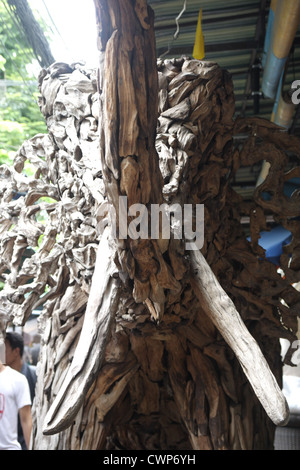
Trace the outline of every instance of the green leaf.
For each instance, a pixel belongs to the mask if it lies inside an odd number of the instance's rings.
[[[37,80],[33,73],[36,68],[37,61],[21,29],[16,28],[14,18],[9,14],[9,10],[4,0],[0,4],[0,78],[5,79],[9,82],[14,81],[15,85],[0,89],[0,164],[12,165],[14,156],[25,140],[27,140],[40,133],[47,133],[47,129],[44,118],[38,106],[37,99],[39,94]],[[30,174],[33,171],[29,168],[27,168]],[[47,28],[43,23],[42,28]]]

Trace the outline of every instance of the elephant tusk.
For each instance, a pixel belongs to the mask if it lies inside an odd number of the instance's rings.
[[[112,320],[115,316],[119,301],[119,285],[117,280],[111,276],[114,265],[108,239],[108,229],[103,234],[98,248],[96,261],[91,288],[79,341],[75,351],[73,359],[68,372],[60,390],[50,407],[45,418],[43,433],[49,435],[63,431],[71,424],[84,400],[87,392],[95,379],[103,361],[107,341],[110,335]]]
[[[270,368],[257,343],[249,332],[235,307],[234,303],[222,288],[204,257],[198,249],[194,246],[195,250],[190,250],[191,266],[192,274],[191,279],[192,287],[204,310],[235,354],[248,380],[266,412],[275,425],[283,426],[288,422],[289,416],[289,410],[287,402]]]

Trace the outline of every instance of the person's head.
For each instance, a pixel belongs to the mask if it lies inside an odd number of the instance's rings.
[[[6,364],[11,367],[15,368],[19,368],[22,362],[22,358],[24,349],[24,341],[23,336],[16,332],[7,332],[5,337],[6,355]]]

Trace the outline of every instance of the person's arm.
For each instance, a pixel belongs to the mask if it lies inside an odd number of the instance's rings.
[[[26,444],[28,450],[29,448],[32,429],[32,422],[31,407],[32,406],[29,405],[25,406],[19,410],[20,419],[24,437]]]

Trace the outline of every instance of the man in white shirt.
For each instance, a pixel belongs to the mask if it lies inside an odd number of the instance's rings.
[[[18,415],[19,413],[22,428],[27,447],[28,449],[32,430],[31,402],[29,386],[25,376],[8,366],[5,366],[0,360],[0,450],[21,450],[21,447],[18,441]]]
[[[22,335],[14,331],[10,331],[6,332],[5,341],[5,350],[6,355],[5,360],[5,364],[15,370],[16,370],[26,377],[29,385],[31,399],[32,404],[34,399],[35,394],[36,376],[36,367],[28,364],[23,360],[24,344],[24,339]],[[21,424],[18,418],[18,440],[21,444],[22,450],[27,450],[27,448],[24,437]]]

